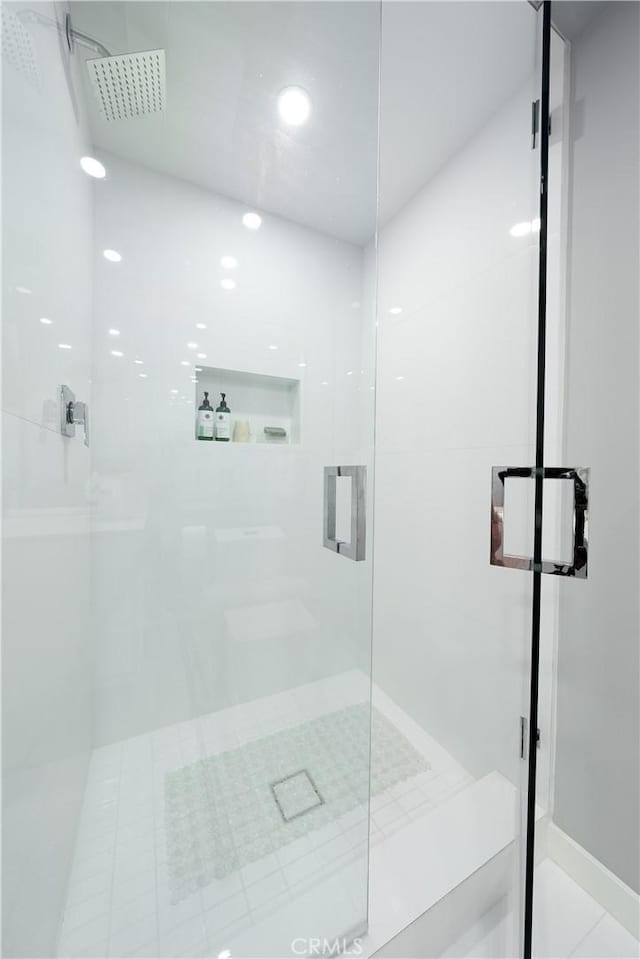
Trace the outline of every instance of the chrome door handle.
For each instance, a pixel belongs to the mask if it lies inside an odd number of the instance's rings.
[[[506,478],[535,478],[540,475],[534,467],[509,468],[505,467],[493,467],[492,473],[491,520],[491,538],[490,565],[534,571],[551,574],[586,579],[588,567],[589,478],[589,468],[572,468],[546,467],[541,470],[542,479],[559,479],[573,481],[573,555],[571,563],[543,560],[538,568],[534,563],[532,558],[504,554],[504,495]]]
[[[356,562],[365,560],[366,546],[366,466],[335,466],[324,468],[324,504],[323,527],[323,546]],[[336,536],[336,502],[338,477],[351,477],[350,542],[338,540]]]

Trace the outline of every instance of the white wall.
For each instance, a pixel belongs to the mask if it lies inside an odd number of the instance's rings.
[[[33,22],[23,26],[15,15],[24,5],[6,4],[3,13],[3,313],[3,882],[3,954],[9,956],[53,956],[86,772],[90,741],[89,530],[87,491],[89,452],[80,439],[63,439],[59,432],[57,394],[60,383],[68,383],[82,399],[90,400],[90,249],[92,229],[91,185],[78,163],[86,149],[86,128],[76,98],[79,80],[56,30]],[[47,17],[56,17],[53,3],[30,4],[30,8]],[[70,351],[59,350],[60,341],[73,345]],[[40,317],[52,319],[51,325],[40,324]]]
[[[354,564],[321,547],[323,465],[360,462],[372,445],[359,399],[372,374],[361,365],[362,250],[266,214],[260,231],[252,233],[241,225],[244,207],[189,184],[104,155],[108,176],[97,191],[93,456],[96,520],[93,539],[93,607],[97,647],[97,743],[104,743],[303,683],[358,665],[369,668],[370,562]],[[195,442],[194,436],[195,385],[191,382],[192,366],[180,365],[204,352],[206,365],[300,379],[301,444],[281,447]],[[222,254],[238,258],[235,291],[220,289]],[[107,263],[100,253],[107,246],[122,252],[121,263]]]
[[[638,320],[639,202],[638,171],[640,22],[637,3],[608,3],[572,45],[570,240],[565,458],[568,465],[591,466],[591,510],[589,578],[586,583],[562,583],[558,659],[556,786],[554,818],[558,825],[634,889],[639,890],[640,724],[638,577],[638,510],[639,355]]]
[[[496,768],[518,782],[518,716],[526,712],[530,636],[531,576],[489,566],[490,471],[493,465],[530,465],[533,461],[537,291],[537,237],[510,237],[512,224],[537,217],[536,154],[531,150],[528,123],[532,91],[524,90],[486,125],[381,232],[379,246],[378,386],[376,436],[376,508],[374,680],[476,776]],[[388,312],[394,305],[403,307],[399,316]]]

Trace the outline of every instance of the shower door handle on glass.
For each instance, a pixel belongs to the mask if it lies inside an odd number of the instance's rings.
[[[589,468],[577,468],[545,467],[538,472],[535,467],[493,467],[492,473],[491,518],[491,541],[490,564],[498,566],[585,579],[587,578],[588,558],[589,492]],[[507,478],[534,479],[538,476],[545,479],[558,479],[572,482],[573,495],[572,542],[572,558],[570,562],[543,560],[538,569],[532,557],[511,555],[504,552],[504,517],[505,485]]]
[[[357,562],[365,559],[366,545],[366,466],[334,466],[324,468],[323,546],[339,554]],[[338,482],[339,478],[350,478],[350,536],[348,541],[338,539],[337,534],[337,496]]]

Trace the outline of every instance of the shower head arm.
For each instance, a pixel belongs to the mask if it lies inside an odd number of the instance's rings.
[[[65,36],[69,50],[73,52],[74,43],[91,50],[102,57],[110,57],[111,53],[103,44],[88,35],[76,30],[72,27],[70,14],[66,13],[64,27],[56,21],[35,10],[28,9],[20,11],[17,15],[22,22],[36,23],[55,29]]]
[[[110,51],[101,43],[88,35],[76,30],[72,27],[70,14],[66,14],[65,21],[65,30],[69,49],[73,51],[73,44],[74,42],[93,51],[102,57],[112,57]]]

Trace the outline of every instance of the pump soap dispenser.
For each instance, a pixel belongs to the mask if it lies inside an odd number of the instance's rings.
[[[212,441],[214,438],[214,412],[208,398],[208,392],[205,391],[203,401],[198,409],[197,416],[197,440]]]
[[[221,401],[216,410],[216,432],[215,439],[218,441],[230,441],[231,435],[231,425],[230,410],[226,403],[226,394],[221,392]]]

